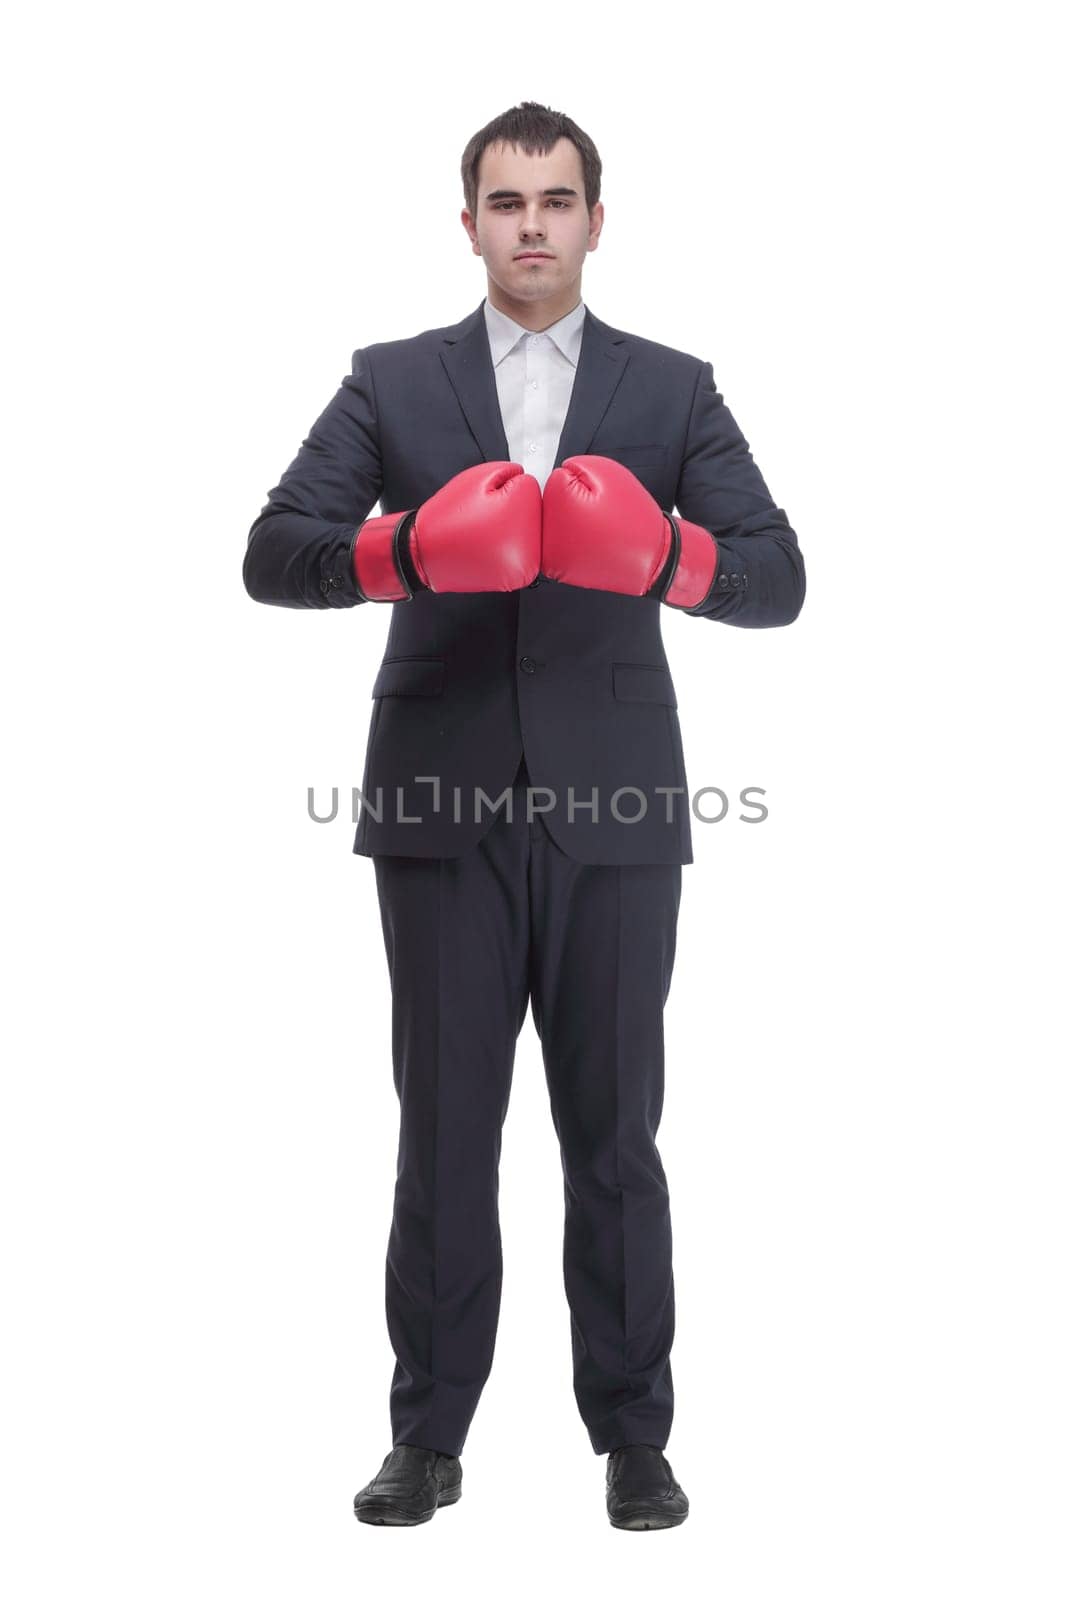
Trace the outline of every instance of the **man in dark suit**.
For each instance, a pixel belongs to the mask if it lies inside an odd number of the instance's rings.
[[[805,565],[785,512],[776,506],[705,361],[606,326],[581,301],[581,264],[601,235],[600,160],[589,138],[567,117],[526,101],[475,134],[463,155],[464,228],[487,269],[487,298],[459,324],[355,351],[351,368],[252,526],[243,571],[248,593],[267,604],[328,609],[383,602],[393,607],[387,646],[376,680],[355,852],[373,857],[392,990],[393,1063],[401,1120],[385,1309],[396,1362],[390,1396],[394,1446],[355,1503],[361,1521],[411,1525],[459,1498],[463,1442],[492,1362],[502,1279],[497,1172],[516,1043],[529,1003],[540,1039],[565,1181],[564,1280],[571,1316],[575,1398],[595,1452],[607,1455],[607,1514],[618,1528],[668,1527],[684,1519],[689,1505],[663,1453],[673,1418],[674,1291],[668,1187],[655,1142],[664,1098],[663,1013],[672,974],[682,866],[693,859],[677,699],[660,633],[661,604],[738,627],[783,626],[801,611]]]

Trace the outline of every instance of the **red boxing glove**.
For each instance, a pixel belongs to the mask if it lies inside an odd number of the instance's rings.
[[[480,463],[457,474],[417,510],[367,518],[356,532],[352,555],[355,584],[365,601],[407,600],[415,593],[510,591],[529,586],[539,571],[541,531],[541,497],[537,479],[525,473],[519,462]]]
[[[625,466],[605,456],[572,456],[550,474],[543,493],[541,570],[548,577],[571,585],[637,596],[653,593],[666,603],[683,610],[697,609],[711,590],[719,552],[713,536],[700,526],[664,513],[651,494]]]

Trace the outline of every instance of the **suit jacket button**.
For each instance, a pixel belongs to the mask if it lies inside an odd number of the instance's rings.
[[[522,671],[526,673],[531,674],[536,671],[536,664],[532,657],[525,655],[520,658],[519,664]]]

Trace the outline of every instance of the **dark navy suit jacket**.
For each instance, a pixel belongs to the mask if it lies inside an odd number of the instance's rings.
[[[523,753],[550,835],[572,857],[587,863],[687,863],[693,861],[689,800],[675,689],[660,633],[661,601],[568,586],[543,577],[516,593],[428,594],[393,603],[387,646],[375,681],[355,852],[452,857],[473,848],[501,812],[492,808],[512,783]],[[362,603],[351,574],[355,530],[380,502],[382,514],[418,507],[458,472],[478,463],[509,460],[482,304],[454,325],[354,351],[351,368],[251,526],[242,574],[255,600],[288,607],[345,608]],[[605,325],[586,307],[579,360],[555,464],[580,453],[611,457],[629,468],[659,504],[712,532],[720,548],[713,591],[692,616],[743,627],[772,627],[792,623],[804,603],[805,571],[797,537],[773,499],[706,361]]]

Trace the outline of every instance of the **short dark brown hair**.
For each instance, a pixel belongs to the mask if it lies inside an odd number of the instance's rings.
[[[599,200],[602,166],[598,152],[591,139],[567,116],[535,102],[525,101],[493,119],[469,140],[461,160],[461,175],[466,206],[472,217],[476,216],[480,160],[485,150],[495,144],[512,144],[528,155],[547,155],[561,138],[569,139],[576,147],[581,161],[587,209],[591,212]]]

